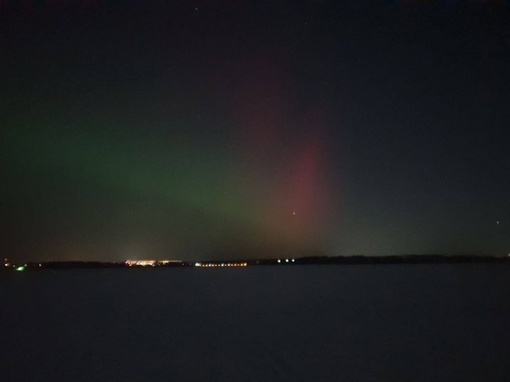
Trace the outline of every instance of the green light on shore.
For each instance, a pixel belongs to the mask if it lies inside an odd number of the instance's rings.
[[[23,266],[19,266],[21,267],[17,267],[16,270],[17,271],[24,271],[25,269],[25,267]]]

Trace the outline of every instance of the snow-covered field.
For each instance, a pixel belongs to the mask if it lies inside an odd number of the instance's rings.
[[[67,381],[240,381],[477,381],[510,381],[510,266],[493,264],[444,265],[367,265],[252,267],[240,269],[121,269],[19,272],[0,274],[0,381]]]

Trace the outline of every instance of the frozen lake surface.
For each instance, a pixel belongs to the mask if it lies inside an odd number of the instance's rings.
[[[362,381],[485,381],[510,381],[510,266],[495,264],[443,264],[439,265],[360,265],[253,267],[238,269],[146,269],[48,270],[37,272],[17,272],[0,274],[1,315],[0,324],[1,382],[71,381]]]

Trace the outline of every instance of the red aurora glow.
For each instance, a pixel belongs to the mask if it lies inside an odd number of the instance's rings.
[[[297,245],[316,239],[320,231],[327,209],[328,192],[326,171],[328,167],[325,143],[325,127],[328,119],[319,113],[303,110],[299,113],[292,112],[294,97],[287,85],[288,71],[287,65],[273,57],[259,57],[238,65],[229,72],[221,70],[222,81],[215,80],[221,98],[229,107],[231,116],[237,128],[235,135],[237,151],[236,155],[241,159],[245,176],[239,180],[242,188],[254,204],[252,212],[256,227],[272,240],[293,245]],[[296,115],[301,116],[301,120],[296,120]]]

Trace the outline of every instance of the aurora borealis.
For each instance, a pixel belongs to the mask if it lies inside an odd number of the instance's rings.
[[[342,5],[327,1],[275,2],[253,1],[137,2],[49,2],[27,1],[20,5],[0,1],[0,91],[1,251],[13,260],[120,260],[129,258],[188,259],[275,257],[282,253],[330,255],[424,253],[467,253],[500,254],[510,252],[508,124],[510,117],[510,57],[509,10],[505,2],[473,2],[466,6],[453,2],[352,2]]]

